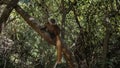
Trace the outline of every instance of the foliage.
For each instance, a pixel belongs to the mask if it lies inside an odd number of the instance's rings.
[[[97,68],[98,66],[102,67],[104,58],[103,55],[107,54],[106,59],[107,59],[105,62],[107,67],[110,68],[119,68],[120,66],[120,1],[118,0],[62,0],[64,1],[64,5],[65,11],[62,6],[62,2],[58,0],[20,0],[19,5],[27,12],[32,16],[37,18],[40,22],[43,25],[46,21],[47,15],[49,19],[50,18],[54,18],[57,20],[58,24],[61,28],[61,32],[65,34],[63,38],[74,54],[75,55],[77,55],[76,50],[78,51],[80,56],[84,59],[86,59],[88,68]],[[3,67],[6,60],[7,60],[7,63],[12,63],[11,67],[24,68],[52,68],[56,60],[56,52],[54,47],[52,47],[41,38],[32,28],[28,26],[22,18],[21,16],[20,16],[13,10],[2,32],[1,36],[4,36],[10,39],[14,42],[10,51],[11,52],[7,52],[7,58],[5,58],[5,60],[1,61],[3,57],[3,56],[0,55],[0,66]],[[107,34],[107,31],[110,31],[110,35],[108,43],[107,48],[108,46],[107,52],[108,53],[104,53],[104,41]],[[63,62],[59,67],[59,68],[66,67],[64,58],[63,57]],[[108,25],[105,21],[105,20],[108,15],[109,21]],[[79,23],[82,28],[81,29],[77,23],[75,16],[76,17],[77,17]],[[65,15],[65,21],[63,21],[63,15]],[[77,59],[82,58],[80,57],[74,58]],[[75,10],[76,15],[75,15],[73,10]],[[68,11],[68,13],[64,14],[66,12]],[[1,16],[2,12],[0,12]],[[83,35],[82,33],[83,30]]]

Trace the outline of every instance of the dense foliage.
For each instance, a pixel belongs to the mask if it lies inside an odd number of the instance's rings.
[[[79,68],[119,68],[120,66],[120,1],[118,0],[20,0],[18,4],[28,13],[32,16],[39,20],[41,22],[38,24],[42,25],[46,22],[48,18],[55,18],[57,21],[61,29],[61,36],[62,38],[71,50],[72,51],[77,64]],[[29,26],[25,22],[19,14],[14,10],[13,10],[8,19],[6,23],[5,21],[2,31],[0,35],[0,68],[48,68],[52,68],[55,63],[56,59],[56,52],[55,48],[50,45],[45,41]],[[0,3],[0,16],[1,16],[6,5],[1,3],[3,2],[6,3],[10,1],[8,0],[1,0]],[[62,64],[59,65],[58,68],[65,68],[67,67],[64,58],[62,60]]]

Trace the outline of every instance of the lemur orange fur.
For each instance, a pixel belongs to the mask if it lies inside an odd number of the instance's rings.
[[[51,20],[47,23],[45,23],[45,27],[44,27],[46,30],[46,32],[47,30],[50,35],[52,39],[53,40],[54,40],[56,44],[55,43],[57,50],[57,62],[58,64],[61,63],[62,55],[62,46],[60,36],[60,29],[57,24],[56,24],[54,19],[49,19]]]

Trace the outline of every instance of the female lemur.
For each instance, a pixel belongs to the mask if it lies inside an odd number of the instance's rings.
[[[56,23],[55,19],[50,19],[50,21],[49,19],[47,23],[45,23],[44,28],[41,29],[44,30],[45,30],[49,33],[52,40],[55,41],[56,45],[55,43],[57,50],[57,62],[58,64],[61,63],[62,55],[62,46],[60,36],[60,29]]]

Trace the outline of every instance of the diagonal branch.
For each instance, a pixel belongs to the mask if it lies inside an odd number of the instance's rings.
[[[17,4],[19,0],[11,0],[7,5],[2,14],[0,18],[0,32],[1,34],[2,27],[2,23],[6,22],[10,14],[14,8]]]
[[[76,22],[80,30],[82,27],[79,22],[76,12],[75,8],[73,6],[73,11]]]
[[[19,6],[18,5],[15,9],[22,17],[26,22],[26,24],[27,22],[29,26],[30,26],[40,35],[48,42],[52,44],[55,44],[55,41],[51,40],[50,36],[45,34],[45,32],[39,29],[42,28],[38,23],[40,22],[31,16],[26,12]]]
[[[47,32],[40,30],[41,26],[37,23],[39,23],[39,21],[32,17],[19,6],[17,4],[17,7],[15,9],[23,18],[26,22],[27,24],[28,22],[28,25],[32,27],[40,36],[44,38],[47,42],[52,44],[55,45],[55,41],[51,39],[51,38]],[[73,57],[72,59],[72,54],[68,48],[67,48],[65,43],[61,40],[62,42],[62,47],[63,53],[67,62],[68,62],[69,68],[76,68],[74,66]]]

